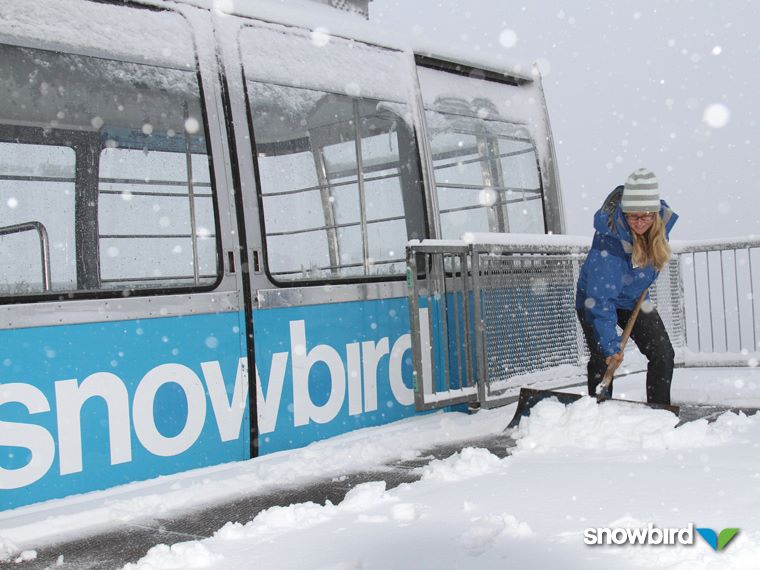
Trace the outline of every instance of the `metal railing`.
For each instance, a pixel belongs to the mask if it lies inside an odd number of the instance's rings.
[[[681,273],[686,344],[685,363],[697,365],[757,364],[760,347],[760,304],[755,301],[756,293],[760,293],[760,238],[703,241],[697,242],[677,242],[673,244],[674,257],[677,257]]]
[[[570,249],[556,253],[529,252],[521,248],[478,244],[472,246],[472,274],[476,314],[482,316],[477,325],[480,345],[478,352],[484,355],[479,359],[478,378],[482,378],[481,400],[496,397],[508,391],[511,386],[510,379],[535,371],[563,366],[579,367],[586,352],[575,314],[575,285],[580,264],[585,257],[585,252]]]
[[[48,234],[44,224],[38,221],[32,221],[23,223],[0,227],[0,236],[29,231],[36,231],[39,237],[41,261],[41,276],[43,293],[49,291],[51,283],[50,278],[50,252]]]
[[[423,409],[476,400],[485,406],[498,405],[526,385],[556,387],[585,374],[588,352],[575,313],[575,290],[578,274],[589,247],[587,237],[477,234],[471,242],[428,240],[407,246],[408,281],[417,407]],[[758,318],[754,295],[760,275],[760,240],[720,241],[673,245],[673,256],[650,290],[650,296],[664,322],[680,365],[706,365],[757,364]],[[626,359],[632,367],[638,366],[636,358]],[[632,342],[627,350],[638,352]]]
[[[407,248],[407,285],[409,289],[410,317],[412,336],[415,402],[418,409],[429,409],[440,406],[439,396],[451,404],[477,400],[475,368],[473,362],[477,352],[473,341],[474,327],[469,247],[465,245],[441,244],[431,245],[417,245]]]
[[[564,367],[577,374],[587,354],[581,331],[575,316],[574,301],[578,271],[588,248],[583,242],[548,245],[544,243],[469,243],[429,240],[407,247],[408,280],[417,408],[424,409],[464,402],[477,401],[486,406],[497,405],[502,398],[512,396],[521,384],[523,375]]]

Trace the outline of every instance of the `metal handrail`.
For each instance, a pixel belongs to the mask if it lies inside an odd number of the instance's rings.
[[[42,265],[42,284],[44,293],[50,291],[50,255],[48,234],[44,224],[38,221],[31,221],[19,224],[9,225],[11,226],[0,227],[0,236],[29,231],[36,231],[39,235]]]
[[[694,321],[690,331],[695,332],[696,353],[720,351],[718,347],[722,344],[725,353],[746,352],[747,359],[758,353],[755,288],[756,279],[752,270],[752,259],[760,250],[760,237],[747,237],[672,243],[672,250],[682,266],[691,268],[691,275],[682,275],[682,285],[694,298],[694,308],[689,311]],[[742,273],[750,291],[739,287],[740,274],[737,257],[743,259],[749,268]],[[707,304],[707,311],[699,311],[700,302]],[[697,267],[699,260],[705,262],[700,272]],[[703,332],[709,339],[709,347],[703,337]],[[713,306],[713,299],[719,306]],[[733,351],[729,345],[737,347]],[[700,281],[707,286],[700,286]],[[748,331],[750,338],[745,337]]]
[[[674,254],[697,253],[701,253],[709,251],[718,251],[734,249],[739,249],[760,248],[760,237],[738,237],[736,238],[722,238],[706,240],[692,241],[685,241],[675,240],[670,242],[671,248]]]

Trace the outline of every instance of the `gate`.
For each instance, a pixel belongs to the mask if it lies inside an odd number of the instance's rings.
[[[590,246],[586,238],[566,236],[533,236],[509,234],[475,234],[472,241],[425,240],[407,245],[407,282],[409,299],[416,407],[421,411],[466,402],[477,402],[485,408],[506,404],[525,386],[552,388],[577,383],[583,374],[588,353],[575,313],[575,288],[580,267]],[[686,327],[680,256],[675,254],[650,291],[650,296],[657,305],[679,359],[683,362]]]

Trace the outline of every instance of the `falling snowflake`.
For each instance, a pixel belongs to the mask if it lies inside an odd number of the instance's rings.
[[[709,127],[716,128],[724,127],[728,122],[730,118],[730,110],[724,105],[720,103],[716,103],[708,106],[703,113],[703,120]]]

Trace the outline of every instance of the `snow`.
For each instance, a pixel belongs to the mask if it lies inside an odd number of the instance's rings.
[[[708,106],[703,113],[703,121],[709,126],[713,128],[721,128],[727,125],[730,118],[730,109],[721,103],[715,103]]]
[[[36,0],[32,3],[2,0],[0,4],[0,19],[15,43],[19,43],[19,38],[27,38],[31,47],[41,40],[49,42],[52,37],[60,47],[83,55],[116,56],[132,61],[151,63],[184,69],[195,69],[194,50],[190,27],[181,15],[166,11],[160,14],[142,9],[131,9],[127,17],[126,7],[93,2],[84,12],[80,3],[75,0]],[[0,40],[4,40],[4,34],[0,32]],[[166,38],[171,38],[171,43],[167,42]]]
[[[442,112],[451,112],[451,102],[456,101],[461,103],[457,110],[469,116],[489,117],[494,116],[502,120],[523,123],[526,117],[534,118],[536,127],[542,123],[543,111],[536,93],[521,87],[511,86],[471,76],[463,76],[424,67],[418,67],[417,72],[420,82],[423,102],[426,109]],[[435,132],[436,123],[429,127]]]
[[[409,568],[423,563],[428,567],[552,567],[573,560],[587,568],[671,567],[681,563],[683,568],[752,567],[760,551],[755,541],[760,535],[748,530],[717,558],[707,545],[660,547],[650,550],[631,547],[591,547],[584,545],[580,534],[588,526],[685,526],[690,522],[703,526],[753,528],[759,519],[750,507],[759,503],[756,488],[760,464],[755,451],[760,433],[760,419],[725,413],[713,425],[702,420],[676,428],[676,418],[669,412],[613,402],[600,406],[587,398],[567,407],[551,401],[541,402],[516,433],[518,446],[513,456],[501,460],[484,449],[465,448],[462,452],[423,467],[421,481],[387,490],[384,483],[372,482],[355,487],[339,505],[302,504],[268,509],[246,524],[230,523],[201,544],[208,556],[221,556],[220,567],[236,568],[251,564],[275,568]],[[159,545],[129,569],[169,568],[161,563],[168,547]],[[732,492],[724,492],[729,480]],[[562,464],[561,475],[554,467]]]
[[[374,21],[381,13],[370,3],[370,21],[310,0],[258,0],[254,2],[245,2],[238,0],[185,0],[190,4],[213,9],[220,15],[237,15],[266,22],[288,24],[311,30],[311,35],[314,45],[325,44],[337,37],[360,37],[374,45],[439,57],[463,64],[527,79],[534,77],[529,66],[508,63],[492,55],[453,48],[448,38],[435,34],[409,34],[403,25],[379,25]],[[409,6],[403,3],[398,6],[408,12]]]
[[[207,539],[153,547],[142,559],[125,567],[131,570],[182,568],[390,568],[432,567],[525,568],[552,567],[617,568],[754,568],[760,553],[760,490],[760,416],[726,413],[711,424],[702,419],[679,426],[671,413],[631,403],[612,401],[599,405],[587,397],[567,407],[549,399],[539,403],[512,433],[517,446],[503,459],[482,448],[468,447],[445,459],[432,461],[418,469],[420,480],[389,489],[382,480],[356,485],[340,503],[303,503],[269,508],[248,521],[230,521]],[[34,549],[61,538],[62,530],[78,532],[109,529],[114,520],[135,520],[261,490],[287,482],[297,483],[378,465],[395,458],[413,458],[437,443],[501,433],[515,410],[513,405],[470,415],[455,413],[429,415],[355,432],[294,450],[235,464],[214,467],[0,513],[0,555],[7,560],[35,556]],[[676,369],[673,393],[674,402],[731,402],[760,407],[760,371],[756,368]],[[697,535],[693,545],[585,545],[585,528],[685,528],[689,525],[716,529],[741,528],[738,535],[722,552],[715,552]],[[644,374],[638,373],[616,379],[616,396],[638,400],[644,395]]]
[[[575,249],[580,251],[589,248],[591,244],[590,238],[586,236],[575,236],[563,234],[531,234],[509,233],[472,233],[468,232],[461,237],[465,242],[470,243],[530,247],[541,248],[543,252],[548,248],[554,247]]]
[[[130,484],[115,488],[36,504],[0,513],[0,537],[19,545],[56,540],[108,525],[112,521],[128,521],[209,504],[238,494],[264,491],[274,486],[312,480],[315,474],[326,477],[335,476],[381,464],[392,459],[411,459],[437,439],[448,440],[475,438],[494,433],[500,429],[501,418],[496,415],[481,417],[456,414],[436,414],[404,420],[381,428],[368,428],[316,443],[302,449],[271,454],[250,461],[226,464]]]
[[[728,247],[732,247],[736,249],[760,247],[760,238],[756,235],[750,234],[746,236],[717,238],[718,239],[682,240],[671,240],[670,245],[674,253],[686,253],[713,250],[713,251],[724,250]]]
[[[576,249],[580,251],[587,249],[591,244],[591,238],[583,235],[553,234],[500,233],[467,232],[462,235],[460,240],[409,240],[409,245],[418,244],[434,246],[465,246],[471,243],[494,245],[517,246],[522,247],[529,246],[543,249],[554,247]],[[752,235],[698,240],[673,240],[669,242],[674,254],[688,253],[693,251],[722,250],[733,247],[737,249],[760,247],[760,238]]]
[[[561,249],[574,249],[580,252],[590,247],[591,241],[589,237],[554,234],[496,233],[487,233],[465,232],[460,240],[440,239],[409,240],[407,245],[417,245],[449,248],[454,247],[466,247],[470,244],[497,245],[534,248],[544,251],[548,248],[555,247]]]
[[[522,420],[518,428],[517,453],[526,452],[545,454],[573,448],[584,450],[680,449],[715,444],[733,435],[718,424],[708,425],[706,420],[696,421],[675,429],[679,418],[665,410],[651,410],[634,403],[609,402],[612,405],[598,406],[593,398],[584,398],[568,407],[554,400],[541,402],[536,406],[529,417]],[[724,414],[719,419],[729,418],[731,414]],[[726,420],[730,427],[732,420]]]
[[[247,79],[262,80],[269,83],[329,91],[338,93],[404,103],[413,94],[409,79],[412,63],[408,56],[400,52],[379,48],[360,42],[347,40],[337,37],[329,37],[329,41],[316,43],[308,32],[295,28],[260,22],[255,25],[242,28],[240,35],[240,46]],[[324,65],[329,61],[329,69]]]

